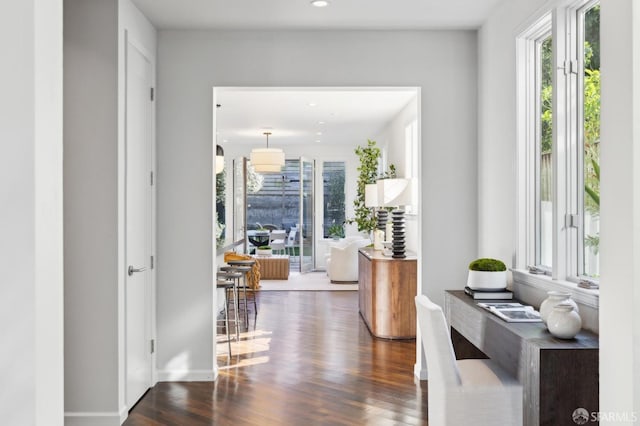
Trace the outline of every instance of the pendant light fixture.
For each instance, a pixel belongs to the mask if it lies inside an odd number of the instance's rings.
[[[285,157],[284,153],[281,149],[273,148],[269,148],[269,137],[272,132],[265,132],[262,134],[266,135],[267,141],[267,148],[255,148],[251,151],[250,158],[251,163],[255,171],[261,173],[280,172],[282,167],[285,163]]]

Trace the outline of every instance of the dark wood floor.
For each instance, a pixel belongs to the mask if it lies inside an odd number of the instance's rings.
[[[216,382],[201,382],[159,383],[146,394],[130,413],[125,425],[402,425],[427,424],[427,382],[414,382],[415,341],[386,341],[372,338],[358,313],[357,292],[263,292],[258,295],[259,313],[249,332],[241,334],[241,342],[232,344],[233,357],[229,359],[226,354],[227,343],[218,343],[219,376]]]

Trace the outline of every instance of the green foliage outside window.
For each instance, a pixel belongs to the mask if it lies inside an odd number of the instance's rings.
[[[583,104],[584,188],[585,193],[584,202],[584,209],[594,217],[598,217],[600,209],[600,168],[599,164],[600,146],[600,57],[599,26],[600,6],[596,5],[585,14],[584,69]],[[550,154],[552,150],[552,122],[553,118],[552,109],[553,96],[552,89],[552,39],[550,37],[542,43],[541,50],[542,72],[541,81],[541,155]],[[592,249],[594,253],[598,253],[599,247],[599,235],[587,235],[585,239],[585,244]]]

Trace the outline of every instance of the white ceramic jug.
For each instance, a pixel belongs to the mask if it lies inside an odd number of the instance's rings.
[[[582,323],[581,318],[571,303],[565,301],[556,305],[548,316],[547,322],[547,326],[551,334],[562,339],[571,339],[575,337],[581,329]]]
[[[565,301],[569,303],[578,311],[578,307],[571,297],[570,293],[566,292],[556,291],[548,291],[548,298],[543,301],[539,309],[542,320],[546,325],[548,316],[552,311],[555,306]]]

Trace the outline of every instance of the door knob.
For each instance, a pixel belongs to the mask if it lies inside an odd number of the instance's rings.
[[[148,268],[146,267],[138,268],[134,268],[131,264],[128,268],[128,275],[130,276],[134,274],[132,273],[142,272],[146,270]]]

